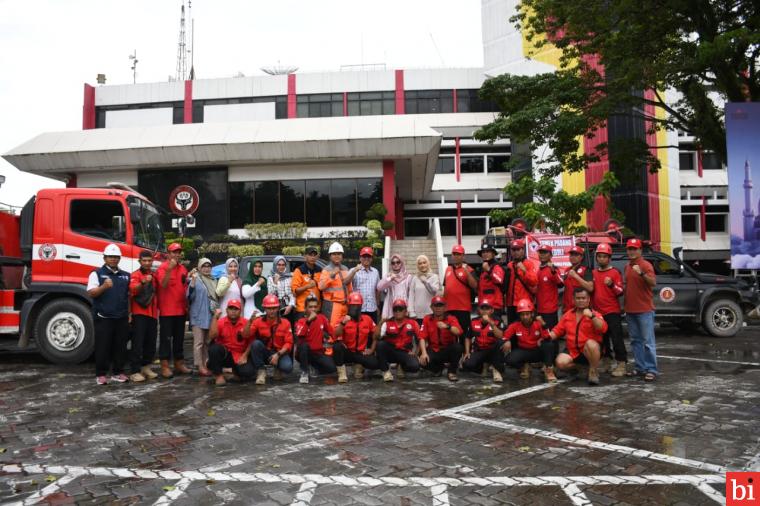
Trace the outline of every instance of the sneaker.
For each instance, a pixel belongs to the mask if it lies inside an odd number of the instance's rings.
[[[530,376],[530,369],[531,365],[529,363],[525,363],[521,368],[519,375],[521,379],[528,379]]]
[[[390,382],[394,381],[394,379],[393,375],[390,370],[388,370],[383,373],[383,380],[386,382]]]
[[[458,378],[456,373],[448,373],[448,375],[447,376],[449,381],[454,382],[458,381]]]
[[[309,382],[309,376],[308,372],[302,372],[300,376],[300,378],[299,382],[302,384],[308,384]]]
[[[309,376],[313,378],[316,378],[320,375],[315,367],[310,365],[309,368]]]
[[[354,364],[353,368],[354,378],[357,379],[363,379],[364,375],[364,367],[360,364]]]
[[[257,372],[257,377],[255,383],[255,384],[260,385],[264,385],[266,382],[266,377],[267,373],[266,369],[262,367]]]
[[[598,372],[601,373],[606,373],[612,371],[611,360],[609,357],[603,357],[600,361],[598,368]]]
[[[123,383],[128,381],[130,379],[124,374],[123,373],[116,375],[112,375],[111,380],[119,383]]]
[[[128,377],[131,382],[137,383],[146,381],[146,379],[142,374],[138,372],[139,373],[134,373]]]
[[[597,369],[590,367],[589,366],[588,375],[588,384],[591,385],[599,385],[599,377]]]
[[[544,367],[544,372],[545,378],[548,383],[555,383],[558,381],[554,371],[554,367],[550,366],[548,367]]]
[[[140,373],[147,379],[156,379],[158,376],[151,368],[149,365],[145,365],[140,371]]]
[[[611,376],[616,377],[621,377],[625,376],[626,372],[626,364],[627,363],[618,361],[615,366],[612,370],[611,372]]]
[[[97,385],[106,385],[108,384],[108,380],[106,376],[98,376],[97,378],[96,376],[96,381]]]

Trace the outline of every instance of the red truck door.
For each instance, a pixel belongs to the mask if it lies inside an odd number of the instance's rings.
[[[59,283],[61,279],[62,268],[64,259],[62,250],[63,244],[62,226],[63,222],[63,202],[47,195],[37,198],[35,205],[33,230],[34,236],[32,254],[32,281],[40,283]]]

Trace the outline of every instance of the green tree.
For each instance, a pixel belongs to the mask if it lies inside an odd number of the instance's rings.
[[[686,131],[695,137],[701,148],[714,151],[726,162],[725,128],[722,110],[723,102],[760,100],[760,79],[757,66],[760,61],[760,4],[755,0],[720,1],[700,0],[606,0],[602,2],[570,2],[563,0],[523,0],[519,12],[511,19],[537,48],[553,43],[561,52],[560,67],[556,72],[531,76],[503,75],[487,80],[480,91],[481,97],[496,103],[501,114],[475,134],[479,140],[511,139],[529,146],[536,162],[532,182],[514,181],[504,190],[509,197],[524,202],[507,212],[494,212],[496,219],[519,215],[543,217],[554,230],[572,231],[571,217],[591,208],[596,195],[607,196],[622,181],[636,176],[645,165],[653,173],[661,168],[658,159],[651,155],[644,138],[625,138],[599,144],[584,154],[581,143],[584,138],[594,139],[596,130],[614,116],[631,116],[647,120],[650,134],[662,129]],[[616,171],[577,196],[558,191],[549,181],[563,172],[582,172],[605,155]],[[667,103],[663,89],[677,92],[678,99]],[[542,152],[543,147],[551,149],[548,157]]]

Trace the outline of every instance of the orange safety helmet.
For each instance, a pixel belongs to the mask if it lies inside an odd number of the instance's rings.
[[[279,300],[277,296],[273,294],[268,294],[270,295],[265,296],[262,303],[262,308],[279,308],[280,306]]]
[[[349,294],[348,300],[348,304],[351,305],[363,305],[363,298],[360,292],[353,292]]]
[[[597,254],[601,253],[609,255],[612,255],[612,249],[609,244],[605,243],[602,243],[597,246],[595,253]]]
[[[522,299],[518,301],[516,308],[516,312],[520,313],[521,312],[531,312],[534,310],[534,306],[532,302],[528,299]]]

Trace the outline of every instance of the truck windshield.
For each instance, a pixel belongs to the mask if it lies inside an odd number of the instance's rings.
[[[130,199],[130,203],[140,203],[140,210],[139,219],[133,221],[134,241],[135,245],[143,247],[153,251],[162,251],[165,249],[163,232],[160,213],[153,205],[141,199]]]

